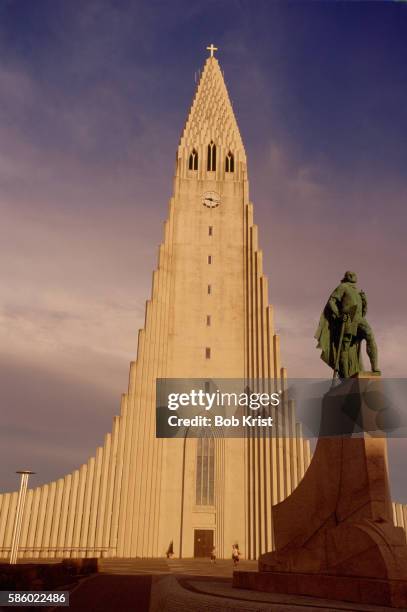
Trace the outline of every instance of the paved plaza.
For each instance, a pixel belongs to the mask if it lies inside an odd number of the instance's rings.
[[[264,593],[232,588],[233,565],[231,560],[220,560],[213,564],[207,559],[105,559],[100,562],[99,573],[83,579],[71,589],[69,612],[157,612],[215,612],[244,610],[250,612],[390,612],[390,608],[331,601],[306,597]],[[251,561],[241,561],[238,569],[255,571],[258,563]],[[47,612],[55,612],[60,608],[51,608]]]

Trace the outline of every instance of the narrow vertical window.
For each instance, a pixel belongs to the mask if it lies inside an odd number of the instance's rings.
[[[189,161],[188,166],[189,170],[197,170],[198,168],[198,154],[196,150],[194,148],[193,150],[189,157]]]
[[[216,145],[215,145],[212,140],[208,146],[207,165],[207,170],[210,171],[215,171],[216,169]]]
[[[234,157],[230,150],[226,157],[225,170],[227,172],[234,172]]]
[[[206,324],[207,326],[211,326],[211,316],[209,315],[207,315],[206,320]]]
[[[212,290],[211,285],[208,285],[207,288],[207,293],[210,294],[211,294]]]
[[[208,255],[208,264],[212,264],[212,256],[210,255]]]
[[[206,359],[210,359],[211,357],[211,349],[210,347],[206,347],[205,351],[205,355]]]
[[[209,226],[208,229],[208,235],[211,236],[213,235],[213,226]]]
[[[197,440],[197,446],[196,479],[196,504],[201,505],[214,505],[214,486],[215,466],[214,439],[212,435],[210,436],[205,435]]]

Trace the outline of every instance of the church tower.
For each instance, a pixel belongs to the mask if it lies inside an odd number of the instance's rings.
[[[243,556],[252,559],[273,548],[272,505],[285,498],[302,477],[309,462],[309,445],[303,441],[291,403],[284,406],[279,417],[290,436],[281,437],[229,439],[211,435],[201,439],[156,439],[155,434],[156,379],[161,378],[243,378],[255,390],[272,392],[284,388],[286,375],[280,364],[278,336],[274,334],[272,306],[268,302],[268,290],[249,193],[245,148],[212,44],[178,146],[172,196],[150,297],[146,305],[145,324],[139,335],[136,361],[131,362],[128,391],[122,397],[120,416],[114,418],[113,431],[86,464],[66,477],[28,491],[21,526],[20,549],[25,556],[66,556],[163,557],[172,542],[175,557],[205,556],[215,544],[218,557],[230,557],[232,544],[238,543]],[[13,522],[18,502],[17,493],[0,495],[0,548],[8,551],[13,534]]]

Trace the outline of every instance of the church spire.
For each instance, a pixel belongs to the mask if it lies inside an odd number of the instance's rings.
[[[214,54],[217,49],[212,43],[208,48],[210,55],[206,60],[180,141],[177,154],[179,171],[183,165],[190,168],[188,161],[192,153],[202,162],[199,175],[206,170],[212,170],[207,159],[211,142],[216,148],[216,155],[218,166],[217,170],[228,168],[227,159],[233,158],[234,166],[238,169],[242,163],[246,166],[246,157],[244,147],[220,66],[218,61]],[[183,169],[180,174],[184,174]]]

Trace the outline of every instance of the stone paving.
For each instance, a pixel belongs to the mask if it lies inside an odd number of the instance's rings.
[[[344,602],[331,601],[306,597],[264,593],[240,589],[234,589],[231,584],[231,580],[234,568],[231,560],[219,560],[213,565],[209,559],[104,559],[100,565],[100,573],[133,575],[142,574],[153,574],[149,612],[215,612],[244,610],[250,612],[389,612],[395,609],[384,607],[360,605]],[[238,570],[257,570],[257,561],[242,561],[239,564]]]
[[[102,573],[124,574],[128,575],[135,574],[164,574],[187,575],[210,576],[226,578],[232,578],[234,568],[232,560],[217,560],[216,563],[211,563],[210,559],[152,559],[115,559],[101,559],[99,562],[99,572]],[[257,570],[257,562],[241,560],[237,569],[244,570]]]
[[[150,598],[150,605],[149,612],[220,612],[224,611],[269,612],[394,612],[394,608],[387,608],[376,606],[369,606],[310,598],[306,597],[264,593],[235,589],[226,581],[221,582],[213,579],[179,578],[169,574],[169,576],[153,577]]]
[[[207,559],[101,559],[98,573],[84,579],[72,589],[71,604],[70,609],[74,612],[114,612],[220,612],[224,611],[273,612],[394,612],[393,608],[363,605],[298,596],[265,593],[232,588],[233,564],[231,560],[218,560],[214,565]],[[249,571],[257,569],[257,562],[241,561],[237,569]]]

